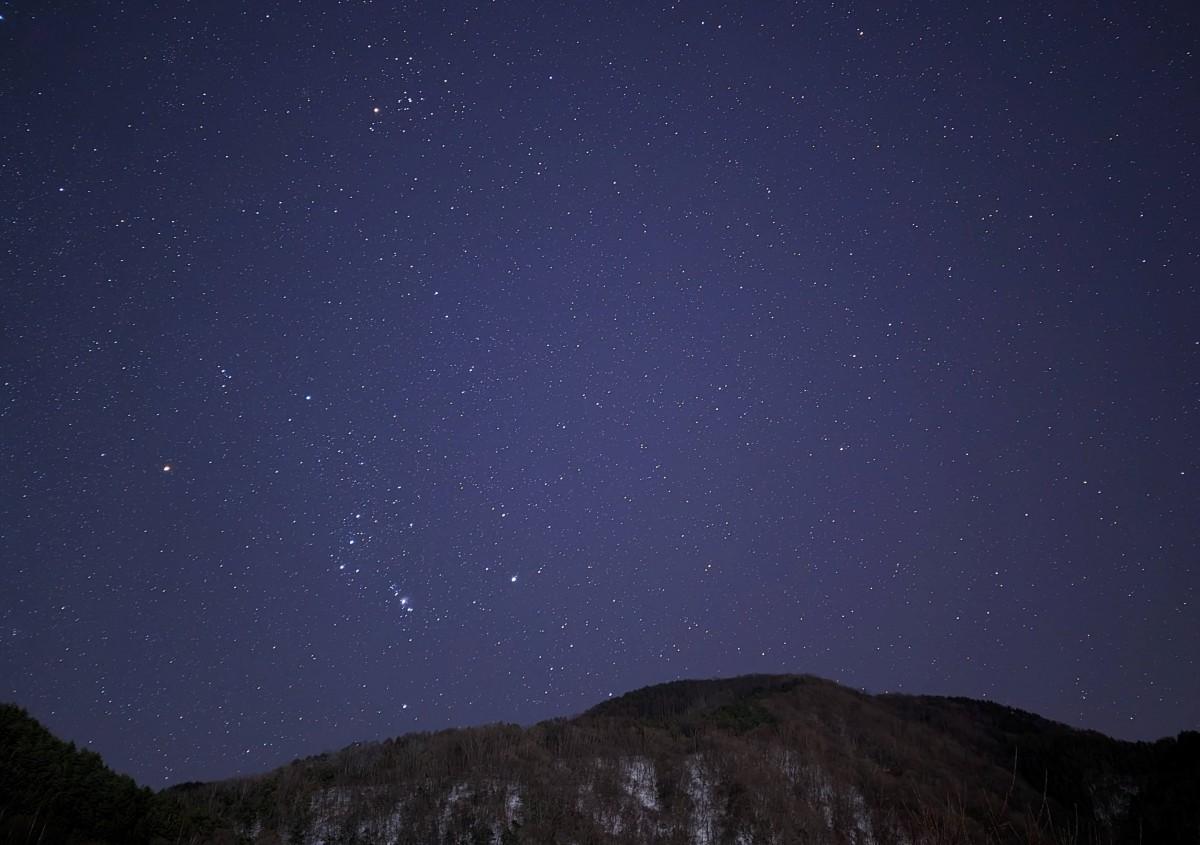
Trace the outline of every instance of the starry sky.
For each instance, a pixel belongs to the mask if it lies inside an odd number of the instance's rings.
[[[361,0],[11,3],[0,13],[0,695],[149,786],[249,773],[345,744],[420,729],[574,714],[612,694],[664,680],[757,672],[810,672],[861,688],[987,697],[1124,738],[1152,738],[1200,727],[1200,281],[1199,15],[1192,3],[640,3],[392,3]]]

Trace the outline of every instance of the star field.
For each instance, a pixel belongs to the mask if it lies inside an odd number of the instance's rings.
[[[4,4],[0,7],[0,695],[149,786],[253,772],[354,741],[443,726],[564,716],[628,689],[672,678],[807,671],[862,688],[987,697],[1128,739],[1200,728],[1200,346],[1197,17],[1190,5],[848,4],[222,3]]]

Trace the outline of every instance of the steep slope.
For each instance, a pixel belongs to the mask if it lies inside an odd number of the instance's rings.
[[[505,725],[403,737],[297,762],[262,778],[192,788],[188,793],[246,840],[265,842],[527,843],[751,843],[1136,842],[1197,842],[1197,810],[1186,798],[1200,768],[1195,734],[1150,745],[1124,743],[987,702],[927,697],[871,696],[807,676],[748,676],[724,680],[679,682],[650,687],[603,703],[575,719],[550,721],[526,729]]]
[[[191,809],[168,796],[157,796],[146,788],[139,788],[131,778],[109,771],[99,755],[58,739],[20,707],[0,703],[0,842],[40,843],[85,842],[140,843],[195,827]]]
[[[112,842],[333,843],[496,843],[673,843],[693,845],[749,845],[753,843],[1096,843],[1200,841],[1200,733],[1149,743],[1124,743],[995,704],[956,698],[865,694],[810,676],[747,676],[720,680],[675,682],[646,688],[605,702],[575,718],[553,720],[526,728],[504,725],[409,735],[300,760],[260,777],[176,787],[147,799],[141,819],[121,835],[97,828],[93,838]],[[21,799],[27,807],[55,787],[43,781]],[[71,831],[70,824],[54,822],[53,830]]]

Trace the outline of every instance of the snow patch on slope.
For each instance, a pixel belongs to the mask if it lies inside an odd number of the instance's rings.
[[[511,827],[516,823],[521,822],[521,809],[523,804],[518,785],[514,784],[509,784],[506,789],[505,806],[505,819],[507,827]]]
[[[623,758],[620,763],[625,790],[629,795],[639,802],[643,808],[654,811],[659,811],[657,792],[656,772],[652,761],[643,757]]]
[[[877,845],[873,832],[871,821],[864,797],[858,789],[852,786],[849,789],[849,802],[854,826],[853,841],[858,845]]]
[[[385,843],[395,842],[403,829],[401,809],[399,805],[390,814],[380,818],[376,818],[365,821],[360,824],[358,830],[359,839],[366,842]]]
[[[455,805],[471,796],[472,792],[471,787],[465,781],[452,787],[446,798],[439,821],[439,841],[445,840],[450,824]]]
[[[695,845],[713,845],[717,839],[716,804],[713,793],[714,782],[694,756],[688,760],[686,790],[692,805],[692,813],[690,821],[691,842]]]
[[[354,793],[350,790],[336,787],[318,791],[311,797],[310,808],[313,815],[313,819],[305,845],[325,845],[340,838],[340,822],[347,812]]]
[[[799,782],[803,770],[799,761],[798,755],[788,749],[773,749],[774,764],[783,775],[788,784],[794,786]]]
[[[807,782],[808,793],[815,804],[819,809],[827,826],[832,832],[834,824],[834,792],[832,782],[829,777],[819,766],[811,765],[805,767],[804,772]]]

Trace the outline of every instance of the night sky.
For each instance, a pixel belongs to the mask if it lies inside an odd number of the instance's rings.
[[[1200,728],[1200,14],[1193,3],[748,3],[73,2],[0,4],[0,695],[149,786],[249,773],[352,742],[416,730],[574,714],[610,695],[662,680],[759,672],[810,672],[861,688],[987,697],[1127,739]]]

